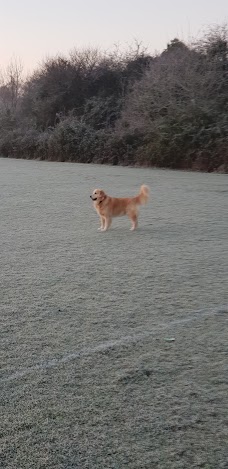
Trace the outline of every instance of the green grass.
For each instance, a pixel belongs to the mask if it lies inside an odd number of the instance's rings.
[[[1,442],[0,467],[20,469],[41,468],[157,468],[161,469],[226,468],[228,464],[227,333],[227,196],[225,175],[190,173],[1,159],[0,166],[1,202],[0,206],[1,254],[0,286],[1,304]],[[89,195],[94,187],[101,186],[113,195],[130,195],[136,192],[142,182],[151,186],[151,201],[141,212],[138,231],[132,233],[127,218],[114,220],[112,229],[106,233],[97,232],[98,218],[91,205]]]

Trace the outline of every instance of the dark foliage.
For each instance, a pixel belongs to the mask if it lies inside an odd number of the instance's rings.
[[[66,161],[108,163],[112,164],[153,165],[174,168],[187,168],[211,171],[217,170],[228,171],[228,33],[226,27],[218,27],[211,30],[199,41],[189,46],[174,38],[160,55],[151,56],[138,46],[122,55],[118,50],[111,54],[106,54],[96,50],[73,51],[68,58],[60,56],[46,60],[40,68],[23,83],[21,79],[21,70],[14,66],[9,67],[0,87],[0,152],[2,156],[12,156],[20,158],[35,158]]]

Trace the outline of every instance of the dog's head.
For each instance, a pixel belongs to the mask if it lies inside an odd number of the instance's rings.
[[[98,205],[100,203],[107,197],[104,191],[100,189],[95,189],[90,197],[92,200],[97,202]]]

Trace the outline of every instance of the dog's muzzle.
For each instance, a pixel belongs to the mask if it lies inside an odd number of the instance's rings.
[[[93,198],[90,194],[90,198],[94,201],[98,200],[96,199],[98,198]]]

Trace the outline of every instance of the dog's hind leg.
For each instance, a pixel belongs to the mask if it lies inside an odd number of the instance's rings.
[[[138,216],[135,212],[134,214],[130,213],[128,215],[132,223],[132,225],[130,229],[132,231],[136,229],[138,225]]]

